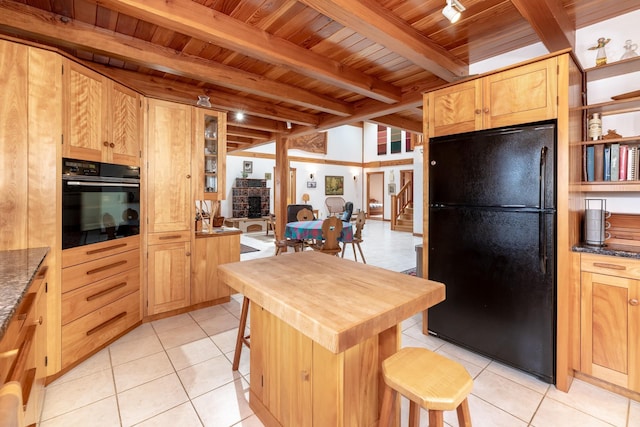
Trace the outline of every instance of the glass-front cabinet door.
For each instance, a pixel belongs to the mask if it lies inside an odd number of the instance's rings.
[[[196,179],[196,198],[202,200],[225,200],[226,147],[226,113],[196,107],[197,112],[194,116],[196,122],[194,127],[195,131],[194,135],[196,148],[194,152],[194,165],[197,165],[197,170],[194,174]]]

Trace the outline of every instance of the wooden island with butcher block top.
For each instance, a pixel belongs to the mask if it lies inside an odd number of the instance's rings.
[[[220,265],[218,271],[220,280],[250,299],[251,340],[249,405],[266,426],[377,426],[383,390],[381,362],[400,348],[402,321],[444,300],[445,288],[443,284],[312,251]]]

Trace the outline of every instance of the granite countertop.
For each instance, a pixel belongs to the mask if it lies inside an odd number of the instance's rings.
[[[584,244],[579,244],[572,247],[572,251],[576,252],[587,253],[620,257],[639,259],[640,261],[640,247],[627,245],[615,245],[595,246]]]
[[[0,251],[0,340],[4,336],[10,320],[25,295],[49,249],[45,247],[40,248],[36,248],[17,250]]]
[[[201,238],[216,237],[230,235],[238,234],[242,234],[242,231],[240,229],[232,227],[223,226],[221,227],[214,227],[212,232],[204,231],[206,232],[199,231],[195,233],[195,238]]]

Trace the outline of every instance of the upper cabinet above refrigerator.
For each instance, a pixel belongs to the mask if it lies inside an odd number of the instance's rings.
[[[558,62],[556,56],[545,60],[490,74],[483,77],[448,86],[425,95],[425,100],[428,104],[427,137],[447,135],[533,122],[551,119],[557,117],[557,70]]]

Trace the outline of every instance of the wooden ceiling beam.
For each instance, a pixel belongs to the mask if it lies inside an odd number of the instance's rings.
[[[314,93],[291,85],[285,84],[212,61],[184,54],[138,39],[64,18],[68,22],[62,23],[62,16],[51,13],[13,1],[0,0],[0,26],[26,36],[33,37],[70,49],[85,50],[97,54],[113,57],[152,69],[209,83],[269,98],[280,102],[284,101],[297,105],[332,114],[347,116],[352,113],[350,104]]]
[[[227,135],[246,137],[254,139],[268,139],[272,137],[271,132],[259,131],[254,129],[250,129],[242,127],[234,126],[227,126]]]
[[[382,102],[396,102],[402,97],[399,88],[374,77],[356,70],[283,39],[191,0],[173,0],[169,2],[165,0],[91,0],[90,2],[169,29],[266,62],[294,70],[299,73]]]
[[[134,72],[91,63],[86,65],[148,96],[185,103],[195,104],[198,96],[203,94],[209,96],[212,107],[223,110],[236,112],[240,111],[260,117],[284,122],[288,121],[302,125],[313,126],[318,123],[318,117],[312,114],[254,100],[248,98],[193,85]]]
[[[395,115],[391,114],[390,115],[380,116],[370,119],[368,121],[385,126],[389,127],[393,127],[416,133],[423,133],[423,128],[422,121],[413,120]]]
[[[519,12],[529,23],[547,49],[551,52],[562,50],[568,48],[575,50],[576,39],[575,34],[575,25],[569,17],[561,2],[556,0],[539,0],[535,1],[527,0],[511,0],[513,4]]]
[[[299,0],[303,3],[330,18],[397,53],[418,66],[436,75],[447,82],[451,82],[461,77],[468,75],[468,64],[451,54],[447,50],[419,32],[374,0]]]

